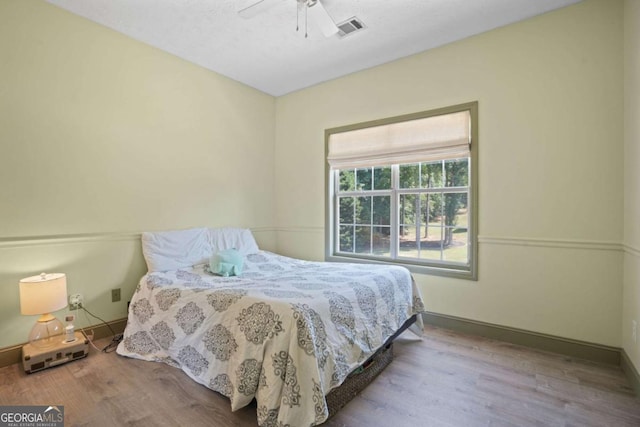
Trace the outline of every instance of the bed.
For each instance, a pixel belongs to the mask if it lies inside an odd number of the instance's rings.
[[[259,426],[311,426],[323,423],[330,414],[325,397],[333,390],[339,388],[352,372],[369,360],[424,310],[422,298],[408,270],[402,267],[391,266],[303,261],[260,250],[249,230],[228,228],[218,229],[201,229],[143,234],[143,250],[149,271],[140,281],[130,303],[127,326],[117,351],[120,355],[151,361],[163,362],[181,369],[194,380],[229,398],[232,410],[240,409],[256,399],[257,417]],[[212,274],[208,262],[213,253],[230,248],[237,250],[243,256],[242,275],[225,277]]]

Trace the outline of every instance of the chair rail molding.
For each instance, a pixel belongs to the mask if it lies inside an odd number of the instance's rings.
[[[477,242],[481,244],[499,245],[522,246],[577,249],[615,251],[620,252],[625,250],[626,246],[621,243],[612,241],[572,239],[550,239],[522,237],[492,236],[480,235]]]
[[[640,249],[633,246],[629,244],[625,243],[622,244],[625,253],[631,255],[638,257],[640,257]]]
[[[30,246],[38,246],[50,244],[95,242],[104,241],[131,241],[140,240],[141,233],[137,232],[127,232],[125,233],[116,232],[112,233],[91,233],[73,234],[51,235],[29,236],[19,236],[0,238],[0,248],[6,248]]]

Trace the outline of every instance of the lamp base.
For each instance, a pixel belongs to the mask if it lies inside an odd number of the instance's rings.
[[[63,341],[64,326],[63,326],[62,322],[52,315],[47,313],[42,315],[34,325],[29,335],[29,341],[34,347],[42,349],[53,347]]]

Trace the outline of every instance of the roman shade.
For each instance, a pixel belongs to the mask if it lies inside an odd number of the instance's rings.
[[[329,135],[327,161],[332,169],[364,168],[378,166],[435,161],[446,159],[468,157],[470,153],[470,111],[460,111],[452,113],[335,133]]]

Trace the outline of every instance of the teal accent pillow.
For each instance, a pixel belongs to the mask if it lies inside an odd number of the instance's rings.
[[[211,257],[209,265],[211,273],[223,276],[239,276],[242,274],[243,262],[243,256],[235,249],[220,250]]]

